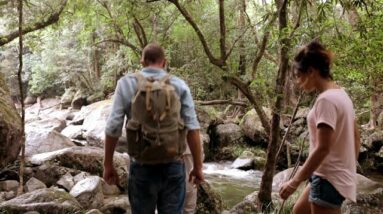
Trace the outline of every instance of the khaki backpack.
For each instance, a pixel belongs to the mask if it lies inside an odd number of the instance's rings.
[[[180,115],[181,107],[180,98],[175,89],[170,83],[170,74],[158,80],[150,77],[146,78],[137,72],[135,76],[137,80],[137,92],[131,103],[131,119],[129,119],[126,126],[128,147],[128,154],[141,163],[150,164],[166,163],[180,158],[186,147],[186,131],[183,120]]]

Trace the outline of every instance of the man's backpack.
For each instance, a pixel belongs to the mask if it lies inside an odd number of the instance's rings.
[[[186,147],[186,131],[183,120],[180,115],[181,107],[180,98],[175,89],[170,83],[170,74],[158,80],[150,77],[146,78],[137,72],[135,76],[137,80],[137,91],[135,96],[132,100],[131,107],[131,119],[129,119],[126,126],[128,147],[128,152],[130,156],[141,163],[150,164],[166,163],[180,158]]]

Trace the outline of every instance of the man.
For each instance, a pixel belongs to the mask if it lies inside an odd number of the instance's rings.
[[[158,213],[181,214],[185,198],[185,167],[181,156],[170,161],[165,160],[160,163],[151,164],[155,158],[152,151],[151,159],[145,159],[143,153],[136,155],[131,155],[131,161],[128,188],[130,204],[133,214],[139,214],[154,213],[157,207]],[[122,129],[124,117],[127,116],[129,127],[129,121],[133,122],[132,118],[142,117],[146,114],[145,109],[132,109],[132,103],[134,103],[141,94],[136,91],[141,88],[140,77],[153,80],[158,80],[156,86],[161,85],[162,80],[166,78],[167,74],[164,69],[166,65],[166,61],[164,52],[162,48],[156,44],[149,44],[143,49],[141,63],[144,68],[140,71],[138,75],[132,74],[128,74],[118,81],[112,111],[108,119],[106,127],[104,170],[104,179],[109,184],[118,184],[118,177],[116,171],[113,166],[113,156],[114,150]],[[189,177],[189,182],[192,181],[197,185],[204,180],[202,172],[202,163],[200,137],[199,131],[200,127],[197,119],[191,94],[189,88],[184,81],[176,77],[172,76],[168,80],[178,94],[180,105],[180,115],[187,130],[186,140],[190,149],[193,159],[193,168],[190,172]],[[152,141],[147,142],[148,138],[140,136],[146,133],[142,133],[136,136],[138,142],[144,141],[148,144],[155,146],[161,144],[159,137],[154,136]],[[144,98],[144,103],[146,99],[146,111],[151,110],[154,104],[149,102],[151,98]],[[152,116],[159,121],[167,117],[167,113],[163,113]],[[158,150],[159,156],[162,150]],[[131,144],[133,147],[139,145]],[[132,110],[136,112],[132,114]]]

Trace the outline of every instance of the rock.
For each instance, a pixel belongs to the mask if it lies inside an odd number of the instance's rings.
[[[73,169],[66,167],[60,166],[56,163],[51,162],[47,162],[39,166],[34,167],[35,174],[34,172],[33,176],[40,180],[49,187],[53,185],[56,185],[59,180],[67,173],[72,174],[76,174],[80,172],[79,170]]]
[[[19,187],[19,182],[14,180],[6,180],[4,181],[0,181],[0,191],[7,191],[5,192],[12,191],[17,191],[18,185]]]
[[[14,191],[7,191],[9,192],[5,192],[4,197],[5,195],[5,200],[9,200],[15,198],[16,196],[16,192]]]
[[[254,109],[252,109],[245,114],[240,123],[240,126],[243,131],[244,135],[256,143],[262,143],[267,141],[267,135],[257,114]],[[271,111],[264,108],[265,111],[267,116],[271,119]]]
[[[215,133],[218,138],[219,146],[221,148],[230,145],[234,143],[237,143],[242,141],[244,136],[241,129],[238,125],[231,123],[227,124],[222,124],[215,127]]]
[[[70,141],[70,139],[59,133],[55,131],[37,130],[26,130],[26,141],[25,156],[29,156],[41,153],[49,152],[58,150],[69,147],[75,146],[75,144],[74,143]]]
[[[39,165],[48,162],[54,163],[61,166],[91,173],[91,174],[96,175],[102,176],[103,172],[103,166],[104,150],[100,148],[96,147],[70,147],[72,148],[63,149],[58,151],[47,153],[35,155],[27,159],[31,164]],[[115,152],[114,155],[114,163],[118,174],[120,178],[121,186],[127,186],[128,176],[128,167],[130,163],[128,155]]]
[[[90,104],[100,101],[104,100],[105,96],[103,92],[101,91],[97,92],[95,92],[95,93],[87,97],[86,101],[89,105]]]
[[[310,110],[310,108],[304,107],[303,108],[299,108],[295,117],[296,121],[298,119],[304,118],[302,119],[306,119],[308,114]]]
[[[94,208],[102,207],[104,195],[103,195],[101,183],[101,178],[97,176],[90,176],[83,180],[82,180],[75,184],[75,186],[71,189],[70,194],[77,199],[77,200],[85,209]]]
[[[41,100],[40,104],[39,102],[31,106],[26,108],[25,114],[27,123],[36,120],[54,118],[65,121],[66,118],[70,111],[66,109],[65,110],[61,110],[59,109],[60,105],[60,100],[55,98],[50,98],[42,100]]]
[[[219,117],[219,111],[212,106],[202,106],[197,104],[196,107],[196,111],[198,119],[199,122],[202,130],[205,131],[207,130],[209,125],[215,120]]]
[[[253,153],[249,151],[245,151],[232,163],[231,167],[233,168],[246,170],[251,169],[255,168],[254,167],[254,159],[255,157]]]
[[[10,92],[5,81],[2,73],[0,71],[0,149],[0,170],[6,166],[16,160],[20,151],[22,143],[22,138],[21,129],[22,131],[21,122],[21,118],[16,109],[12,101],[11,97]]]
[[[69,194],[65,192],[61,192],[53,189],[46,189],[41,189],[21,195],[15,198],[0,204],[0,213],[25,213],[29,211],[33,211],[37,212],[41,214],[51,214],[74,213],[81,213],[82,209],[81,205]]]
[[[31,192],[36,190],[38,189],[42,189],[46,188],[46,185],[44,183],[37,179],[33,177],[31,178],[27,181],[25,185],[25,189],[27,192]]]
[[[90,114],[84,119],[83,128],[85,130],[84,135],[89,144],[89,145],[103,148],[104,146],[103,144],[105,136],[105,130],[106,122],[111,110],[112,105],[112,101],[110,100],[104,100],[106,101],[97,102],[87,107],[91,109],[92,109]]]
[[[61,179],[57,181],[57,184],[58,186],[63,188],[69,192],[73,187],[75,184],[73,176],[69,173],[66,173],[65,175],[60,178]]]
[[[36,97],[32,96],[27,96],[24,100],[24,104],[27,105],[32,105],[36,103],[37,99]]]
[[[93,209],[91,210],[90,210],[84,214],[104,214],[102,212],[97,209]]]
[[[79,173],[75,176],[74,176],[73,180],[74,178],[74,183],[78,183],[79,181],[83,180],[88,177],[90,176],[90,174],[86,172],[81,172]]]
[[[16,171],[10,170],[2,170],[4,171],[0,171],[0,181],[9,180],[14,180],[19,181],[19,175]]]
[[[382,128],[383,130],[383,110],[379,115],[377,119],[378,128],[379,126],[381,130]]]
[[[196,213],[203,214],[221,214],[223,210],[223,207],[222,200],[219,195],[212,190],[210,186],[207,182],[205,182],[198,186],[197,204]]]
[[[282,171],[275,174],[273,178],[272,191],[277,192],[279,191],[281,185],[286,182],[288,181],[290,176],[293,171],[294,168],[289,168],[287,169]],[[301,183],[301,184],[302,185],[304,182]]]
[[[55,118],[46,118],[48,119],[44,119],[31,122],[26,124],[26,132],[37,130],[55,131],[60,132],[66,127],[66,121]]]
[[[374,152],[378,152],[383,145],[383,130],[379,131],[377,131],[368,136],[366,140],[362,142],[363,145]]]
[[[129,199],[127,195],[120,195],[118,196],[110,196],[105,198],[104,203],[105,204],[100,210],[101,212],[105,214],[129,214],[131,213],[130,208]]]
[[[375,214],[381,214],[383,209],[383,188],[377,188],[379,189],[375,189],[372,193],[358,194],[357,197],[357,201],[356,203],[352,203],[351,201],[346,200],[346,201],[342,206],[342,213],[347,214],[358,214],[362,213]]]
[[[78,91],[77,91],[73,98],[72,103],[71,101],[71,105],[72,109],[81,109],[81,107],[87,104],[87,95],[86,95],[80,90]]]
[[[383,158],[383,147],[381,147],[380,151],[376,153],[376,156],[382,158]]]
[[[62,134],[67,137],[71,139],[73,139],[84,140],[85,138],[83,136],[83,129],[81,125],[71,125],[65,128],[65,129],[61,131],[61,135]]]
[[[72,87],[67,89],[66,89],[60,100],[61,108],[66,108],[70,107],[73,99],[76,93],[76,89]]]
[[[383,185],[382,185],[377,182],[373,181],[370,179],[362,175],[358,174],[357,175],[357,193],[360,194],[368,194],[374,192],[376,189],[383,188]]]
[[[107,184],[103,179],[102,182],[102,190],[104,195],[117,195],[121,193],[121,192],[117,186],[115,185],[111,185]]]

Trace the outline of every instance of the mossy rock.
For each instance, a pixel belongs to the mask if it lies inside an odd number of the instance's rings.
[[[0,72],[0,158],[1,156],[0,164],[0,168],[2,168],[16,160],[20,151],[22,143],[22,133],[21,118],[14,105],[11,99],[9,90],[6,85],[3,77]]]

